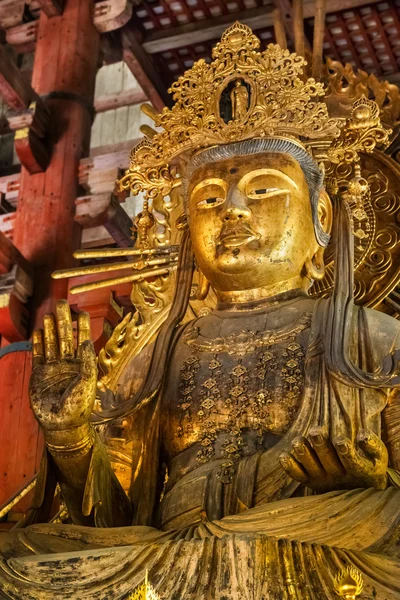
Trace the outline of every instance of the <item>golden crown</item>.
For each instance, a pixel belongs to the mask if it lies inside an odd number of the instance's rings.
[[[378,105],[362,96],[348,119],[330,116],[326,102],[318,100],[325,96],[324,85],[311,78],[305,79],[305,59],[271,43],[264,52],[259,51],[260,41],[246,25],[236,23],[227,29],[213,51],[211,64],[201,59],[172,85],[170,92],[175,103],[172,109],[165,108],[157,115],[151,107],[145,105],[144,110],[163,131],[146,130],[149,135],[132,150],[129,169],[118,183],[119,191],[128,190],[134,194],[144,192],[147,198],[168,195],[176,181],[177,173],[183,174],[177,158],[188,158],[198,149],[256,138],[278,135],[301,141],[312,149],[324,147],[325,155],[331,163],[357,163],[360,151],[372,152],[377,144],[387,144],[390,131],[381,127]]]

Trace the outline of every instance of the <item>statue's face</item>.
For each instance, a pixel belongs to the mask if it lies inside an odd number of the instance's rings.
[[[189,207],[190,229],[195,256],[199,267],[215,289],[222,291],[245,290],[274,285],[302,275],[307,257],[312,258],[318,247],[314,232],[308,186],[303,172],[296,160],[289,155],[273,153],[262,153],[243,157],[235,157],[200,167],[193,175],[189,188]]]

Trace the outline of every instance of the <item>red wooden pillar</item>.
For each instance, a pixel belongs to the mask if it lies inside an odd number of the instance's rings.
[[[44,313],[54,309],[55,300],[68,295],[68,280],[51,281],[50,275],[53,270],[72,266],[72,253],[80,244],[80,229],[74,221],[75,201],[77,195],[79,159],[87,153],[89,143],[95,79],[98,62],[99,34],[93,24],[93,3],[89,0],[66,0],[63,15],[50,18],[41,12],[33,73],[32,86],[40,96],[45,96],[51,109],[54,143],[51,163],[45,172],[31,175],[23,168],[14,235],[14,244],[35,269],[35,285],[31,328],[41,325]],[[0,437],[2,450],[0,454],[0,505],[34,475],[40,461],[41,443],[37,424],[30,410],[27,389],[30,372],[30,359],[25,353],[15,353],[0,360]]]

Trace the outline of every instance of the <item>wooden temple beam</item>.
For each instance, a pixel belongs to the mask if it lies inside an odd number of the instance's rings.
[[[116,109],[121,107],[137,105],[147,101],[148,99],[145,93],[140,89],[127,89],[115,94],[109,94],[95,98],[94,105],[95,111],[98,113]]]
[[[321,76],[321,72],[323,64],[323,47],[326,15],[327,9],[327,0],[316,0],[316,6],[314,24],[313,56],[312,57],[312,76],[318,81]]]
[[[138,40],[135,33],[130,26],[126,26],[121,29],[121,36],[123,48],[123,57],[125,62],[138,82],[140,86],[150,102],[157,111],[161,111],[165,105],[169,105],[171,100],[167,92],[166,87],[159,72],[158,72],[143,46]]]
[[[46,105],[27,82],[6,50],[4,46],[0,45],[0,95],[13,112],[8,117],[8,122],[11,130],[15,131],[15,148],[21,162],[31,174],[44,171],[49,164],[51,153],[51,148],[48,137],[48,133],[50,125],[50,113]]]
[[[212,41],[218,39],[229,25],[235,20],[248,25],[255,30],[274,25],[273,11],[267,11],[265,5],[243,11],[177,26],[147,34],[142,44],[143,49],[149,54],[153,54],[208,41]],[[364,0],[336,0],[327,3],[327,13],[332,13],[344,10],[353,9],[370,4],[377,4],[379,0],[368,1]],[[304,0],[304,19],[314,18],[316,4],[314,0]]]
[[[11,343],[21,341],[27,339],[28,331],[28,321],[29,313],[25,305],[28,299],[32,295],[33,289],[33,270],[28,262],[5,234],[0,231],[0,336]]]
[[[13,265],[18,265],[30,276],[34,275],[32,269],[29,263],[23,256],[6,235],[0,231],[0,274],[5,274],[12,270]]]

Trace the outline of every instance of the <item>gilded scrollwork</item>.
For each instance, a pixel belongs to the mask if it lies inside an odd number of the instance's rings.
[[[362,95],[353,105],[350,117],[346,120],[346,124],[340,137],[334,140],[328,151],[328,157],[332,163],[336,164],[345,163],[352,164],[358,162],[360,153],[372,153],[377,146],[385,148],[389,143],[389,137],[392,132],[391,129],[383,127],[380,120],[378,104]]]
[[[399,169],[391,159],[381,152],[375,151],[373,155],[363,155],[362,160],[362,170],[369,187],[369,196],[364,198],[362,208],[351,205],[353,218],[355,287],[354,293],[356,301],[374,308],[397,286],[400,276],[397,266],[400,249],[400,206]],[[334,273],[333,248],[331,244],[325,255],[326,274],[323,280],[314,283],[312,294],[316,296],[326,296],[331,293]],[[335,171],[339,187],[347,189],[351,165],[343,165]]]

